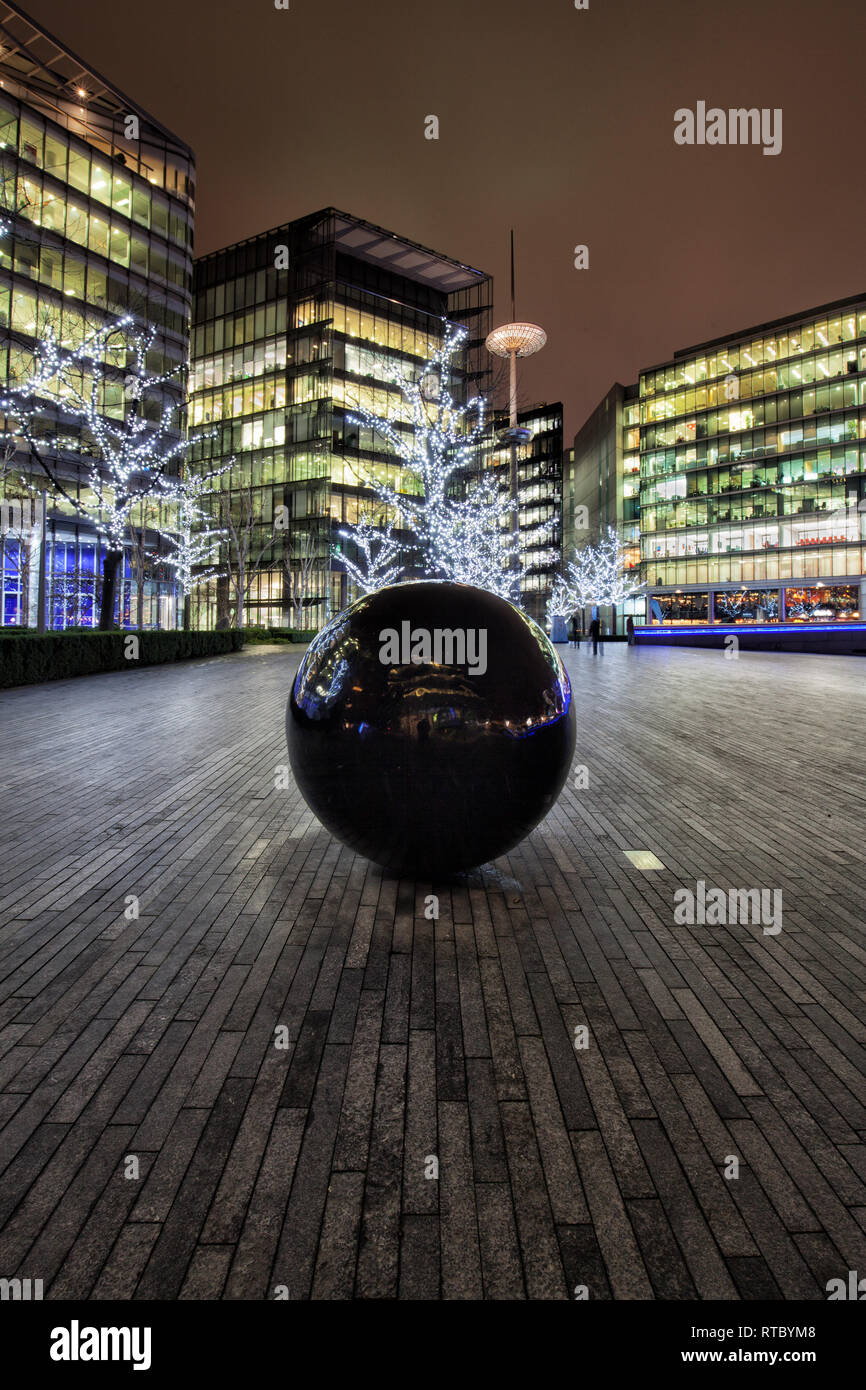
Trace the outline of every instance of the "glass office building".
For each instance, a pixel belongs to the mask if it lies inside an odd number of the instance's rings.
[[[860,618],[866,599],[866,295],[858,295],[677,352],[671,360],[640,373],[640,502],[641,574],[648,585],[649,621],[674,623],[839,622]]]
[[[624,547],[624,569],[634,572],[635,583],[639,584],[640,548],[640,408],[637,383],[626,386],[616,382],[578,432],[567,462],[564,507],[565,520],[563,553],[566,561],[584,545],[594,543],[611,528],[615,529]],[[646,601],[640,593],[630,598],[614,612],[610,605],[598,610],[608,632],[622,635],[629,615],[638,623],[645,621]]]
[[[166,390],[166,400],[183,401],[191,315],[194,161],[189,148],[12,4],[0,0],[0,329],[0,379],[24,379],[30,372],[34,342],[50,328],[65,347],[77,346],[89,332],[124,314],[158,327],[158,335],[148,367],[155,373],[178,371]],[[43,472],[21,450],[3,461],[2,495],[8,502],[22,473],[31,475],[34,487],[48,490],[46,552],[48,623],[55,627],[96,623],[102,546],[94,527],[62,495],[52,493]],[[35,623],[39,538],[25,537],[7,526],[2,548],[3,624]],[[173,625],[176,617],[175,588],[168,574],[153,567],[146,581],[136,582],[130,552],[120,590],[118,618],[127,625]],[[77,498],[86,486],[87,443],[79,431],[67,430],[54,464],[70,497]],[[146,549],[163,517],[141,516],[140,541]],[[115,389],[115,415],[123,409],[120,378]]]
[[[524,573],[521,583],[521,605],[526,613],[544,627],[552,582],[562,560],[563,447],[563,406],[558,403],[542,403],[518,413],[518,425],[530,431],[530,438],[518,448],[518,488],[521,561]],[[510,476],[510,446],[493,446],[486,465],[494,468],[501,487],[508,489]],[[508,416],[502,415],[492,421],[496,433],[508,426]]]
[[[356,597],[341,557],[349,543],[338,533],[366,512],[380,525],[388,517],[372,486],[383,481],[399,492],[413,492],[417,481],[396,463],[381,437],[353,416],[360,406],[408,428],[408,410],[389,376],[395,367],[415,376],[441,339],[444,319],[467,326],[468,341],[455,375],[456,394],[486,393],[490,369],[483,346],[490,324],[492,281],[482,272],[330,207],[196,261],[191,416],[195,466],[205,473],[232,463],[230,470],[214,480],[210,511],[230,521],[250,556],[244,618],[248,624],[314,629]],[[195,620],[201,627],[230,619],[236,594],[224,578],[202,587],[196,599]]]

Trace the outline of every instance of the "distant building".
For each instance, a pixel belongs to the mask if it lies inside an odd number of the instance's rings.
[[[640,544],[639,535],[639,479],[640,475],[638,386],[616,383],[591,414],[575,437],[567,468],[563,554],[566,561],[585,544],[593,544],[611,528],[615,529],[624,547],[625,569],[634,571],[635,585],[639,583]],[[629,615],[638,623],[645,619],[645,601],[642,594],[625,601],[617,613],[603,607],[600,614],[610,632],[623,633]]]
[[[591,523],[639,526],[641,580],[646,584],[646,620],[651,623],[841,622],[860,618],[866,602],[866,295],[862,294],[736,332],[675,353],[672,359],[641,372],[638,389],[615,386],[579,432],[566,477],[566,527],[585,505]],[[639,490],[634,496],[639,456]]]
[[[861,294],[736,332],[679,352],[670,360],[640,373],[642,573],[648,584],[652,622],[845,621],[863,613],[866,527],[866,295]]]
[[[543,626],[546,621],[547,604],[553,580],[562,558],[563,466],[563,403],[540,404],[518,413],[518,425],[531,431],[531,438],[518,449],[518,490],[521,539],[521,560],[524,567],[524,577],[521,587],[521,603],[527,613]],[[490,463],[495,467],[504,487],[508,486],[511,448],[504,446],[493,450]],[[503,417],[497,424],[507,425],[507,417]]]
[[[128,313],[159,328],[152,370],[180,372],[165,394],[180,403],[184,396],[190,332],[195,173],[191,149],[8,0],[0,0],[0,355],[0,380],[21,377],[29,370],[34,342],[51,328],[64,346],[78,345],[91,330]],[[60,495],[49,500],[47,535],[47,617],[50,627],[96,624],[102,545],[93,527]],[[37,575],[36,556],[8,530],[2,545],[2,600],[0,620],[4,625],[35,623]],[[120,592],[118,617],[123,625],[175,625],[175,586],[169,575],[146,582],[139,615],[128,563]],[[73,499],[87,486],[87,440],[68,428],[55,467]],[[31,473],[34,487],[49,488],[44,472],[20,454],[4,461],[3,496],[8,496],[13,474]]]
[[[395,463],[380,436],[351,418],[362,404],[380,416],[401,419],[402,397],[385,374],[396,366],[416,372],[441,339],[443,318],[467,326],[469,338],[456,374],[457,391],[486,393],[490,370],[483,346],[490,319],[492,280],[483,272],[330,207],[199,259],[196,263],[191,426],[200,439],[192,457],[202,470],[235,461],[220,482],[221,493],[245,498],[252,523],[251,555],[267,555],[251,582],[245,620],[252,624],[317,628],[355,596],[340,557],[345,543],[338,531],[367,511],[381,522],[385,513],[372,487],[376,480],[411,491],[412,481]],[[197,620],[203,626],[227,614],[232,597],[224,582],[200,591]],[[273,527],[280,507],[289,524],[281,536]]]

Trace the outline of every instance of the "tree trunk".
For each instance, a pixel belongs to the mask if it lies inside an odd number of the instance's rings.
[[[226,575],[217,576],[216,585],[216,623],[218,628],[221,622],[224,628],[230,625],[230,581]]]
[[[183,629],[188,632],[191,627],[191,593],[186,593],[183,598]]]
[[[115,608],[117,597],[117,579],[123,555],[123,550],[106,550],[104,554],[103,569],[103,576],[99,628],[103,630],[115,627]]]

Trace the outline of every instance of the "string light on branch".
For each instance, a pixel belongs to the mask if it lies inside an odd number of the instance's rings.
[[[33,370],[22,382],[10,384],[0,402],[0,409],[14,420],[17,432],[26,439],[31,455],[78,512],[88,518],[113,551],[121,552],[133,509],[144,499],[168,495],[188,446],[175,420],[179,408],[174,401],[164,403],[155,422],[146,418],[145,403],[153,405],[175,373],[154,376],[145,366],[156,339],[156,328],[137,329],[131,317],[124,317],[95,331],[73,350],[63,348],[51,328],[35,345]],[[54,433],[45,434],[45,422],[53,415],[72,422],[89,437],[88,456],[83,460],[88,486],[71,498],[58,473],[58,456],[68,451],[68,440],[59,434],[59,420]],[[120,395],[119,408],[111,399]],[[120,409],[119,418],[110,411]]]
[[[595,545],[590,544],[577,551],[567,565],[564,573],[555,580],[548,606],[548,615],[567,618],[589,606],[619,606],[646,586],[635,583],[624,568],[625,552],[615,529],[608,526],[607,531]]]
[[[512,503],[493,478],[485,476],[475,481],[481,448],[489,444],[484,398],[476,396],[458,405],[452,387],[455,378],[454,357],[466,344],[467,330],[443,320],[443,340],[414,377],[393,367],[385,375],[402,392],[411,429],[399,429],[396,422],[362,408],[348,421],[369,427],[384,440],[395,457],[418,480],[418,493],[402,493],[374,478],[369,486],[417,537],[420,564],[427,576],[469,583],[517,599],[522,571],[515,562],[520,538],[507,529]],[[345,533],[363,549],[357,528]]]
[[[176,504],[176,529],[167,532],[164,537],[169,548],[167,554],[160,556],[163,562],[174,570],[183,599],[196,589],[222,573],[214,563],[218,558],[220,545],[228,539],[227,529],[210,526],[211,518],[201,505],[202,499],[213,494],[215,490],[208,485],[212,479],[230,471],[231,463],[206,474],[191,473],[189,477],[175,484],[168,495]]]
[[[114,626],[118,579],[126,541],[133,535],[134,513],[150,502],[161,504],[178,499],[178,487],[188,444],[180,422],[180,386],[169,387],[182,368],[159,374],[147,367],[158,340],[156,326],[139,327],[131,316],[124,316],[96,329],[74,348],[65,348],[51,329],[34,344],[32,370],[21,380],[8,383],[0,405],[15,436],[26,442],[30,462],[40,469],[77,515],[87,520],[103,540],[100,628]],[[76,448],[72,477],[68,456]]]
[[[390,520],[384,528],[377,527],[369,516],[362,514],[357,524],[338,533],[343,538],[353,543],[357,549],[358,561],[344,553],[340,556],[348,573],[361,593],[367,594],[394,583],[399,579],[401,571],[400,557],[404,546],[392,535],[394,521]]]

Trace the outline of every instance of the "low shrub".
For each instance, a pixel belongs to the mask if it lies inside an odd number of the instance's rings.
[[[269,628],[253,626],[243,628],[245,641],[253,643],[261,643],[290,642],[308,645],[317,634],[316,630],[300,630],[289,628]]]
[[[242,649],[245,635],[237,630],[215,631],[101,631],[90,629],[65,630],[41,634],[31,631],[0,629],[0,687],[8,687],[169,662],[220,655]],[[137,638],[137,656],[135,644],[129,641]]]

